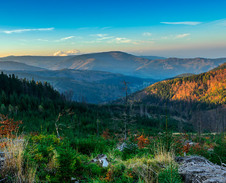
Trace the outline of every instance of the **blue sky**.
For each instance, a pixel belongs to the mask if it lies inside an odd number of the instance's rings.
[[[5,0],[0,2],[0,56],[15,55],[65,55],[116,50],[123,51],[139,55],[154,55],[176,57],[221,57],[226,56],[226,0],[113,0],[60,0]]]

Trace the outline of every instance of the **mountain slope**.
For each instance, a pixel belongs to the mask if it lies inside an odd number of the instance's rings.
[[[12,61],[0,61],[0,70],[22,70],[35,71],[46,70],[40,67],[31,66],[23,63],[20,63]]]
[[[145,98],[151,95],[157,97],[161,100],[178,101],[182,100],[185,101],[203,102],[205,103],[222,104],[226,104],[226,69],[223,65],[211,71],[197,75],[187,77],[179,78],[158,82],[146,88],[142,91],[135,94],[133,97],[138,98],[144,102],[149,102]],[[142,96],[141,99],[138,95]]]
[[[57,56],[34,56],[10,57],[0,58],[0,60],[6,60],[14,61],[48,69],[53,70],[67,69],[84,70],[94,70],[110,72],[139,77],[146,78],[152,78],[162,80],[160,79],[172,78],[177,75],[185,73],[192,73],[197,74],[208,71],[216,67],[220,64],[226,62],[226,58],[213,59],[199,58],[192,58],[186,59],[174,58],[160,59],[154,60],[149,57],[138,57],[127,53],[116,51],[108,52],[86,54],[74,56],[65,56],[61,57]]]
[[[33,79],[44,82],[47,81],[57,90],[62,93],[66,92],[71,95],[71,99],[78,101],[85,101],[89,103],[101,103],[116,99],[124,96],[125,94],[123,81],[129,82],[129,86],[128,91],[130,93],[135,92],[139,90],[144,88],[150,84],[155,82],[155,80],[138,78],[129,76],[125,76],[120,74],[115,74],[107,72],[99,71],[74,70],[69,69],[62,69],[64,70],[48,71],[50,70],[44,71],[4,71],[5,73],[10,74],[14,73],[16,75],[20,78],[26,78],[30,80]]]
[[[135,105],[156,106],[163,110],[167,109],[170,116],[176,116],[177,119],[181,119],[181,121],[188,121],[193,124],[200,133],[204,130],[215,132],[221,132],[225,130],[226,120],[226,72],[225,63],[217,68],[205,73],[200,74],[187,77],[172,79],[158,82],[148,87],[141,91],[137,92],[133,94],[129,97],[129,101]],[[124,102],[121,99],[119,102],[120,103]],[[145,112],[148,113],[148,110]]]

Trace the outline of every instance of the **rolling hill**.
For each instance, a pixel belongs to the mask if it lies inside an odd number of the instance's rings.
[[[144,78],[151,78],[160,80],[173,77],[185,73],[192,73],[197,74],[205,72],[212,69],[225,62],[226,62],[226,58],[211,59],[203,58],[191,58],[187,59],[175,58],[157,59],[153,60],[150,56],[138,57],[127,53],[116,51],[106,52],[86,54],[74,56],[14,56],[0,58],[0,61],[14,61],[34,66],[39,67],[45,68],[51,70],[72,69],[77,70],[92,70],[103,71]]]

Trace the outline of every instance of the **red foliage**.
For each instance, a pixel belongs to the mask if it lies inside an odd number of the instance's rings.
[[[22,121],[13,121],[15,120],[11,118],[7,118],[9,117],[1,114],[0,115],[0,134],[1,138],[3,136],[13,136],[13,132],[14,133],[18,132],[19,126],[21,123],[22,125]]]
[[[137,138],[138,142],[138,147],[141,149],[145,147],[145,145],[149,144],[149,141],[147,137],[145,138],[142,134],[141,136]]]

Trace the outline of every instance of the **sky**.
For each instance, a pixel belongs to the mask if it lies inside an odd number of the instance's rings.
[[[50,55],[60,56],[82,54],[95,52],[116,51],[122,51],[137,55],[175,57],[207,57],[211,58],[222,57],[226,57],[226,0],[0,0],[0,57],[11,55]]]

